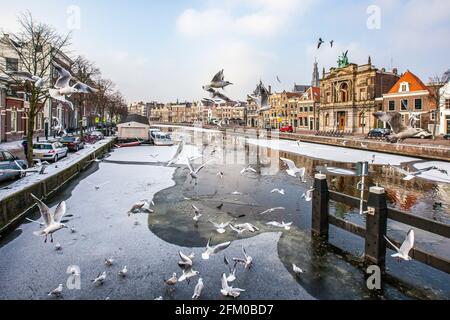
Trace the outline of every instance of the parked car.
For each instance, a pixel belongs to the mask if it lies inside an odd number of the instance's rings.
[[[372,129],[368,134],[368,137],[371,138],[384,138],[392,134],[392,131],[389,129],[385,129],[380,128],[376,129]]]
[[[24,161],[20,160],[9,152],[4,150],[0,150],[0,183],[12,179],[19,179],[22,175],[20,171],[16,171],[14,170],[27,169],[27,165]],[[13,171],[7,171],[11,169]],[[21,168],[18,167],[20,164]],[[2,172],[5,170],[7,172]]]
[[[281,128],[280,127],[280,132],[286,132],[293,133],[294,131],[293,127],[291,126],[285,126]]]
[[[33,158],[41,160],[57,162],[60,159],[67,156],[68,152],[68,148],[63,145],[62,143],[58,142],[40,142],[33,144]]]
[[[447,134],[442,137],[446,140],[450,140],[450,134]]]
[[[104,134],[102,132],[98,131],[92,131],[94,132],[90,133],[90,136],[96,138],[98,140],[103,140],[104,138]]]
[[[72,137],[68,136],[61,139],[60,142],[70,150],[68,151],[72,151],[76,152],[82,149],[84,149],[85,145],[84,141],[79,137]]]
[[[430,133],[426,131],[422,131],[420,132],[414,136],[414,138],[427,139],[432,138],[433,135]]]

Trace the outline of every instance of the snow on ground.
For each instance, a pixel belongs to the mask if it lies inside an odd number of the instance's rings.
[[[154,125],[154,127],[163,128],[178,128],[186,130],[194,131],[199,132],[212,132],[219,133],[222,131],[210,129],[197,127],[178,126],[176,125]]]
[[[336,162],[355,163],[362,161],[368,161],[371,163],[375,154],[375,165],[398,165],[409,162],[420,161],[420,159],[416,158],[407,157],[369,151],[358,150],[340,147],[330,146],[308,143],[301,143],[300,148],[296,141],[281,140],[251,139],[247,139],[248,143],[281,151],[293,153],[308,157],[327,160]]]
[[[428,180],[442,182],[446,183],[450,183],[450,162],[445,162],[434,161],[430,162],[423,162],[415,164],[414,163],[414,168],[419,170],[435,166],[436,167],[442,170],[446,170],[448,174],[442,173],[437,170],[426,172],[420,175],[420,177]]]
[[[67,157],[58,161],[57,163],[51,163],[47,168],[44,175],[40,175],[36,173],[30,173],[25,177],[11,184],[7,187],[0,190],[0,200],[12,194],[22,190],[36,183],[46,179],[51,176],[60,172],[69,167],[75,163],[80,159],[87,156],[87,155],[91,154],[110,141],[110,139],[106,139],[101,141],[100,141],[93,145],[88,145],[83,149],[75,153],[69,153]]]

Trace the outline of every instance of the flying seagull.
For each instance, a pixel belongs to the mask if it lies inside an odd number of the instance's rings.
[[[386,241],[394,248],[397,253],[393,255],[392,256],[392,257],[400,259],[407,261],[411,261],[412,259],[409,255],[410,251],[414,248],[415,236],[414,230],[411,229],[408,233],[406,238],[400,248],[399,248],[395,245],[385,236]]]
[[[305,199],[306,202],[310,202],[313,198],[313,193],[315,190],[314,186],[313,188],[312,186],[308,191],[301,196],[301,199]]]
[[[66,204],[64,201],[59,204],[53,214],[48,207],[42,201],[32,194],[31,196],[36,202],[41,214],[41,216],[44,220],[45,228],[42,230],[33,233],[37,236],[45,236],[45,244],[47,240],[49,234],[51,237],[51,241],[53,244],[53,234],[62,229],[69,228],[64,224],[60,222],[64,216],[66,212]]]
[[[188,159],[188,167],[190,171],[189,175],[190,175],[193,181],[194,179],[197,183],[197,179],[198,181],[200,171],[206,166],[206,164],[210,162],[211,160],[206,162],[199,167],[195,170],[194,170],[190,159]]]
[[[204,286],[203,280],[204,279],[200,278],[197,285],[196,286],[194,290],[194,293],[192,297],[193,300],[198,300],[201,296]]]
[[[229,226],[232,221],[233,220],[223,223],[216,223],[210,220],[209,221],[216,229],[219,234],[222,234],[226,232],[225,228],[226,229]]]
[[[275,207],[277,208],[272,208],[260,213],[260,215],[265,215],[263,214],[271,213],[276,211],[287,210],[283,207]]]
[[[214,88],[219,89],[223,89],[228,86],[231,85],[232,85],[232,83],[228,81],[225,81],[224,72],[224,70],[221,70],[215,75],[209,85],[203,86],[203,89],[207,91],[210,89]]]
[[[270,192],[273,193],[278,193],[282,195],[285,195],[285,190],[283,189],[274,189]]]
[[[289,231],[290,230],[293,223],[285,223],[284,221],[280,223],[275,221],[271,222],[268,222],[267,225],[279,228],[283,228],[287,231]]]
[[[209,260],[210,258],[210,256],[215,255],[224,250],[228,248],[231,244],[231,242],[227,242],[219,244],[215,246],[210,246],[211,239],[209,239],[206,247],[206,251],[203,253],[202,254],[202,259],[205,260]]]
[[[253,258],[247,254],[246,250],[243,246],[242,248],[242,250],[244,257],[244,259],[238,258],[233,258],[233,261],[243,264],[245,269],[249,269],[252,267],[253,263]]]
[[[276,78],[279,83],[281,83],[281,81],[278,75]]]
[[[186,267],[186,268],[182,270],[182,274],[178,280],[178,282],[182,282],[187,281],[189,285],[190,281],[190,279],[199,275],[200,273],[197,271],[193,271],[192,266],[190,267]]]
[[[169,161],[167,165],[168,167],[177,162],[183,150],[185,145],[184,141],[181,141],[173,158]]]
[[[440,172],[441,173],[449,175],[447,174],[449,173],[445,170],[440,169],[434,166],[415,171],[416,172],[412,172],[404,170],[401,168],[395,166],[389,165],[389,166],[397,171],[401,174],[405,176],[402,180],[406,181],[410,181],[418,177],[422,174],[427,172],[435,170]]]
[[[393,134],[387,137],[386,136],[387,141],[393,143],[409,138],[411,138],[426,130],[419,128],[414,128],[410,126],[407,127],[403,125],[402,116],[399,112],[377,112],[373,114],[379,120],[388,124],[392,130]]]
[[[207,91],[209,92],[212,99],[219,99],[225,102],[230,103],[236,103],[233,100],[223,93],[219,92],[219,91],[212,88],[209,88]]]
[[[224,254],[224,261],[225,265],[229,268],[229,275],[227,278],[227,282],[230,283],[234,282],[236,279],[236,274],[238,261],[234,261],[234,263],[233,268],[231,265],[226,256]]]
[[[289,175],[293,177],[297,177],[297,173],[299,175],[302,182],[306,182],[305,177],[306,169],[304,168],[297,168],[296,164],[292,160],[284,158],[280,158],[284,163],[284,164],[288,166],[288,168],[286,171],[288,174]]]
[[[334,40],[331,40],[330,43],[332,49],[334,45]]]
[[[183,253],[180,250],[179,255],[181,259],[178,264],[180,268],[184,270],[185,269],[192,268],[193,264],[193,260],[195,256],[195,255],[193,252],[192,254],[188,256]]]
[[[248,231],[252,233],[259,231],[259,228],[250,223],[246,223],[242,224],[234,225],[235,228],[244,230]]]
[[[222,287],[221,291],[222,295],[231,297],[236,298],[237,298],[242,294],[240,293],[245,292],[245,290],[237,288],[229,287],[227,279],[226,274],[223,274],[222,277]]]
[[[250,166],[248,166],[242,170],[241,170],[240,174],[243,175],[249,172],[256,173],[257,173],[257,171],[249,165]]]
[[[320,48],[324,42],[325,41],[321,38],[319,38],[318,43],[317,49],[321,49]]]

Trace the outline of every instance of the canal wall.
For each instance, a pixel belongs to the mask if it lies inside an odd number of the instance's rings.
[[[277,133],[277,137],[281,139],[296,141],[299,140],[306,143],[311,143],[348,148],[353,149],[367,151],[380,152],[389,154],[413,157],[436,161],[450,161],[450,146],[434,145],[425,145],[405,143],[397,143],[393,144],[378,140],[356,139],[353,137],[342,138],[334,137],[326,137],[304,134]],[[264,133],[269,139],[271,136],[271,132],[267,132],[264,130],[238,127],[234,128],[230,127],[231,128],[221,128],[220,131],[233,130],[233,129],[245,131],[250,130],[256,130],[257,134]],[[217,126],[204,125],[203,128],[208,129],[217,129]],[[177,126],[191,127],[194,125],[181,124]],[[171,125],[166,123],[160,125]],[[422,140],[418,140],[418,142],[423,142]],[[345,147],[343,144],[345,140]],[[176,126],[178,124],[172,124]],[[361,145],[363,143],[365,147]]]
[[[25,214],[35,206],[35,202],[29,194],[33,194],[39,198],[45,199],[51,196],[67,183],[76,177],[90,165],[94,159],[110,151],[115,143],[115,139],[112,139],[105,144],[100,145],[82,156],[74,162],[58,172],[51,173],[44,179],[30,184],[6,196],[0,200],[0,235],[9,231],[16,227]]]

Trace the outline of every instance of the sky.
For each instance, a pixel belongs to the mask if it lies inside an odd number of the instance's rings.
[[[450,35],[450,0],[262,0],[129,0],[57,0],[0,0],[0,31],[12,33],[18,31],[17,16],[29,10],[35,19],[54,26],[62,35],[72,31],[71,57],[82,55],[96,63],[105,77],[113,81],[129,102],[146,101],[173,102],[177,100],[196,101],[208,96],[202,89],[220,69],[224,69],[226,79],[234,84],[226,89],[226,94],[236,100],[245,100],[247,94],[253,91],[260,79],[275,91],[292,90],[294,84],[311,84],[314,59],[318,61],[320,71],[336,66],[339,54],[349,49],[350,63],[367,64],[369,54],[376,68],[398,68],[399,72],[410,70],[424,81],[449,69]],[[317,51],[317,42],[320,36],[327,42]],[[334,40],[333,48],[329,45],[329,40]]]

